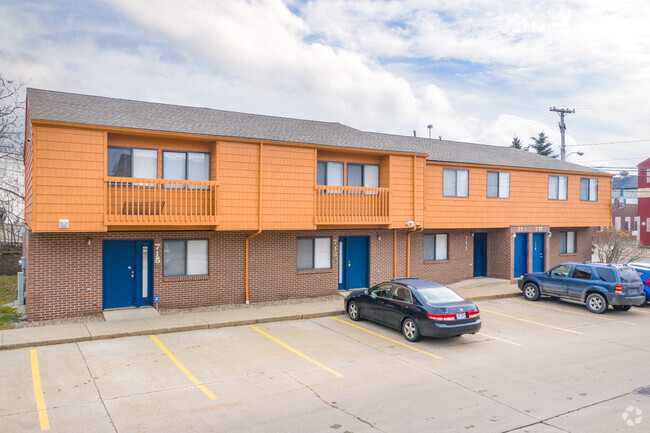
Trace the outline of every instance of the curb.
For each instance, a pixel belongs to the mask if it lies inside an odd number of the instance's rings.
[[[345,314],[345,310],[341,309],[314,313],[294,314],[257,319],[250,319],[219,323],[192,325],[188,325],[151,330],[128,331],[96,336],[72,337],[65,337],[48,340],[9,344],[0,346],[0,350],[10,350],[30,347],[34,347],[92,341],[105,340],[126,337],[157,335],[170,333],[209,329],[216,329],[226,327],[242,326],[256,324],[293,320],[300,320],[339,315]]]

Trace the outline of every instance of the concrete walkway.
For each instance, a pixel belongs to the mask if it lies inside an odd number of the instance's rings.
[[[74,324],[55,325],[14,329],[0,331],[0,349],[11,349],[94,340],[115,338],[127,336],[148,335],[204,329],[246,325],[276,321],[306,319],[345,314],[343,298],[325,302],[321,300],[300,302],[296,304],[261,306],[252,305],[230,310],[184,313],[172,315],[161,315],[152,308],[143,308],[135,310],[122,310],[105,312],[105,321]],[[457,282],[449,286],[467,299],[475,301],[522,295],[516,285],[511,285],[509,281],[485,278]]]

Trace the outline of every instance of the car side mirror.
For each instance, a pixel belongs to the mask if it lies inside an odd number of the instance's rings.
[[[368,295],[369,294],[369,290],[367,289],[366,289],[363,291],[364,295]]]

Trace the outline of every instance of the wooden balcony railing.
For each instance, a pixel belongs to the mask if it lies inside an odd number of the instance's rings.
[[[320,185],[315,188],[316,214],[316,224],[389,224],[389,188],[374,188],[339,186],[330,186]]]
[[[195,181],[114,177],[108,177],[104,179],[106,184],[105,197],[105,215],[104,219],[106,225],[217,225],[217,183],[212,181]]]

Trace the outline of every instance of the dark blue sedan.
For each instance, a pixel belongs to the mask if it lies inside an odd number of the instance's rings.
[[[450,337],[477,333],[481,327],[480,313],[476,305],[466,300],[444,285],[430,281],[411,278],[404,278],[381,283],[369,289],[353,290],[345,300],[346,310],[352,320],[368,319],[402,331],[407,341],[417,341],[421,336],[432,337]]]

